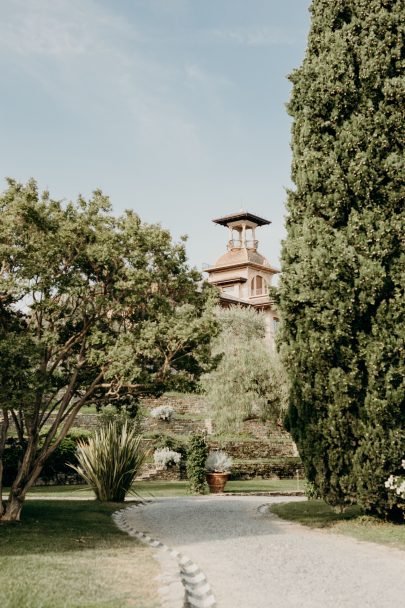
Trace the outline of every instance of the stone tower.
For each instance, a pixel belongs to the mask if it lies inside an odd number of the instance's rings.
[[[256,238],[256,229],[265,225],[269,225],[270,221],[245,211],[240,212],[214,219],[214,223],[228,228],[229,234],[226,253],[221,256],[212,267],[205,269],[209,276],[208,281],[220,288],[220,304],[226,308],[232,305],[249,306],[264,311],[266,319],[266,335],[269,345],[274,345],[274,338],[279,321],[277,313],[268,294],[268,288],[272,282],[273,276],[280,271],[272,267],[266,258],[258,252],[258,242]]]

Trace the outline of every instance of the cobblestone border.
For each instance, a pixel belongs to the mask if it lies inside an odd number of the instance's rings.
[[[164,585],[160,590],[164,608],[216,608],[217,604],[213,593],[204,573],[201,570],[191,559],[141,531],[136,530],[127,522],[126,515],[131,511],[140,507],[137,504],[117,511],[113,513],[112,517],[118,528],[152,548],[161,549],[169,554],[169,556],[177,561],[178,570],[170,575],[164,575],[162,578]]]
[[[282,492],[283,491],[276,492],[278,491],[244,491],[236,492],[228,491],[220,493],[214,494],[207,494],[210,498],[219,496],[224,497],[228,496],[232,497],[237,496],[263,496],[268,497],[287,496],[305,496],[305,491],[301,490],[296,491]]]

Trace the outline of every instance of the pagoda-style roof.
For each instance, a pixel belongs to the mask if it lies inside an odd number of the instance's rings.
[[[263,272],[268,272],[274,274],[278,274],[279,270],[271,266],[266,258],[256,251],[250,249],[242,248],[240,249],[233,249],[224,254],[217,260],[213,266],[205,269],[205,272],[211,274],[223,270],[241,268],[248,266],[253,266]]]
[[[240,212],[220,217],[212,220],[213,222],[223,226],[227,226],[228,224],[244,220],[249,221],[259,226],[267,225],[272,222],[248,212],[244,211],[240,211]]]

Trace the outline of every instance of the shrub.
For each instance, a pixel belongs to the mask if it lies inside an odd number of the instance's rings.
[[[181,454],[167,447],[163,447],[165,448],[156,449],[154,453],[154,461],[158,468],[168,468],[176,465],[180,463],[181,458]]]
[[[124,423],[114,422],[102,427],[95,432],[94,436],[85,441],[79,441],[77,455],[78,465],[69,465],[80,474],[94,491],[97,499],[103,501],[123,502],[135,476],[139,470],[146,456],[146,450],[141,447],[141,437],[135,428],[131,428],[126,420]]]
[[[153,440],[155,449],[167,448],[180,454],[181,458],[179,464],[180,472],[180,476],[184,479],[186,476],[187,448],[186,444],[182,441],[176,436],[171,434],[161,433],[163,434],[154,434],[150,437]]]
[[[125,407],[116,406],[109,404],[102,407],[99,412],[98,415],[101,425],[105,426],[111,423],[115,423],[116,422],[122,425],[127,421],[129,426],[137,426],[139,429],[140,417],[140,413],[138,408],[135,412],[135,414],[133,409]]]
[[[187,476],[188,476],[190,492],[194,494],[203,494],[205,490],[205,464],[208,453],[208,448],[205,437],[202,433],[196,433],[190,436],[187,461]]]
[[[76,465],[77,461],[76,454],[78,441],[86,439],[89,435],[89,432],[85,430],[76,431],[72,428],[72,432],[65,437],[57,448],[46,461],[42,470],[40,479],[47,484],[59,484],[64,483],[68,480],[78,480],[77,476],[73,472],[70,466],[71,464]],[[24,453],[25,447],[25,442],[21,443],[17,438],[11,437],[6,441],[6,445],[3,460],[4,469],[3,474],[3,482],[5,486],[11,485],[17,474],[19,465]]]
[[[405,453],[404,267],[404,207],[402,190],[403,144],[403,101],[399,86],[402,77],[401,52],[403,42],[399,29],[404,5],[398,0],[339,1],[333,0],[313,0],[311,7],[312,20],[306,53],[302,65],[290,75],[293,87],[288,109],[294,120],[292,128],[292,177],[294,184],[288,195],[287,235],[283,245],[278,307],[282,320],[279,337],[282,358],[290,379],[288,426],[298,447],[307,478],[316,484],[324,500],[331,506],[357,504],[368,513],[387,518],[391,516],[390,494],[383,485],[398,463],[398,455]]]
[[[77,481],[77,477],[73,472],[70,465],[75,465],[78,463],[77,458],[77,446],[80,441],[84,441],[89,437],[90,433],[84,430],[69,433],[62,441],[55,451],[50,456],[45,463],[41,473],[41,479],[46,483],[62,484],[69,480]]]
[[[161,419],[161,420],[169,422],[171,420],[174,410],[171,406],[164,406],[164,405],[152,409],[150,412],[150,415],[155,418]]]
[[[288,383],[284,369],[276,352],[270,350],[265,340],[266,323],[264,314],[255,310],[234,306],[228,309],[221,309],[217,311],[220,332],[212,342],[212,354],[217,362],[217,367],[202,376],[200,385],[205,394],[210,413],[218,432],[239,432],[244,420],[253,418],[268,419],[280,422],[288,404]]]
[[[227,455],[225,451],[217,450],[209,453],[205,463],[205,468],[206,472],[212,473],[216,472],[221,473],[225,473],[229,472],[231,468],[233,463],[232,458]]]
[[[393,507],[399,509],[402,513],[404,520],[405,518],[405,476],[401,470],[401,474],[395,475],[391,474],[384,484],[389,491],[390,497],[390,501]],[[403,459],[401,463],[401,469],[404,470],[405,468],[405,459]]]
[[[305,496],[306,496],[308,500],[318,500],[322,497],[319,490],[313,482],[307,481],[305,485]]]

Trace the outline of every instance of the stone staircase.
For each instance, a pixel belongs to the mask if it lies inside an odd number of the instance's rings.
[[[178,466],[177,466],[166,469],[162,469],[158,468],[152,463],[145,463],[142,467],[138,475],[135,477],[135,481],[141,482],[158,480],[161,481],[175,481],[181,479],[180,470]]]

